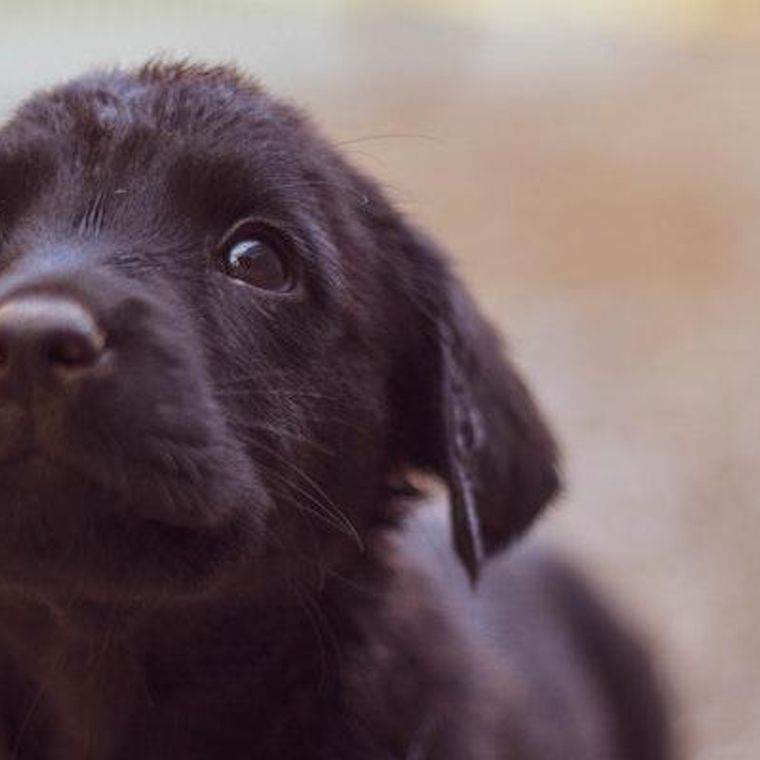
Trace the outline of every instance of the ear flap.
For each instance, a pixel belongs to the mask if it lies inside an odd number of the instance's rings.
[[[482,317],[473,302],[430,243],[412,233],[413,250],[407,249],[408,260],[419,275],[412,297],[422,330],[422,343],[406,356],[403,371],[411,381],[399,384],[403,416],[398,423],[402,428],[407,464],[431,470],[445,480],[449,486],[454,544],[473,581],[484,559],[501,548],[524,529],[558,490],[557,452],[554,441],[525,385],[504,356],[497,334]]]

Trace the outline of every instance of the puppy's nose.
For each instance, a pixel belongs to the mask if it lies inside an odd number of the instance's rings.
[[[58,296],[34,295],[23,295],[12,298],[0,305],[0,377],[14,373],[23,374],[28,381],[42,381],[55,377],[70,377],[88,373],[98,362],[105,350],[105,334],[99,327],[94,317],[81,305],[75,301]]]

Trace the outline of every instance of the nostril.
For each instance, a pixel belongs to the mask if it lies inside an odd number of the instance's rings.
[[[66,370],[84,369],[96,363],[104,349],[104,341],[101,334],[96,331],[70,329],[51,336],[47,351],[47,361],[51,364]]]

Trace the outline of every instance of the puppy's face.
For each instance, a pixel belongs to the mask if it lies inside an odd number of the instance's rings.
[[[388,481],[400,467],[422,466],[454,479],[460,475],[456,436],[479,450],[484,426],[479,402],[447,407],[449,353],[461,350],[458,326],[441,331],[447,309],[460,310],[448,293],[451,283],[438,257],[392,212],[372,186],[345,166],[300,116],[229,71],[153,66],[138,73],[88,77],[28,102],[0,133],[0,577],[6,586],[100,598],[172,592],[191,594],[236,573],[263,587],[294,575],[315,579],[363,550],[370,529],[389,518]],[[478,550],[480,527],[465,492],[457,540],[464,555]],[[518,528],[554,487],[512,508]],[[531,459],[551,459],[550,444],[537,424]],[[458,399],[469,390],[472,359],[466,359],[459,380]],[[502,541],[503,526],[486,514],[498,534],[485,547]],[[513,418],[504,434],[525,436]],[[523,472],[520,486],[536,491]]]

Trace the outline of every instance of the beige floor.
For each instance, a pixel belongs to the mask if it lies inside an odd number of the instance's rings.
[[[756,760],[760,755],[760,506],[758,502],[760,411],[758,349],[760,338],[760,94],[757,76],[760,56],[714,44],[677,48],[534,30],[504,34],[407,25],[334,23],[269,16],[253,20],[231,7],[198,17],[167,8],[158,15],[65,15],[41,31],[27,12],[6,10],[0,38],[0,108],[33,85],[54,80],[87,64],[135,58],[160,49],[237,60],[262,72],[281,91],[309,105],[323,125],[355,159],[381,178],[400,205],[444,240],[489,313],[503,328],[565,443],[568,493],[540,531],[566,545],[648,626],[670,671],[680,700],[676,720],[693,760]]]

